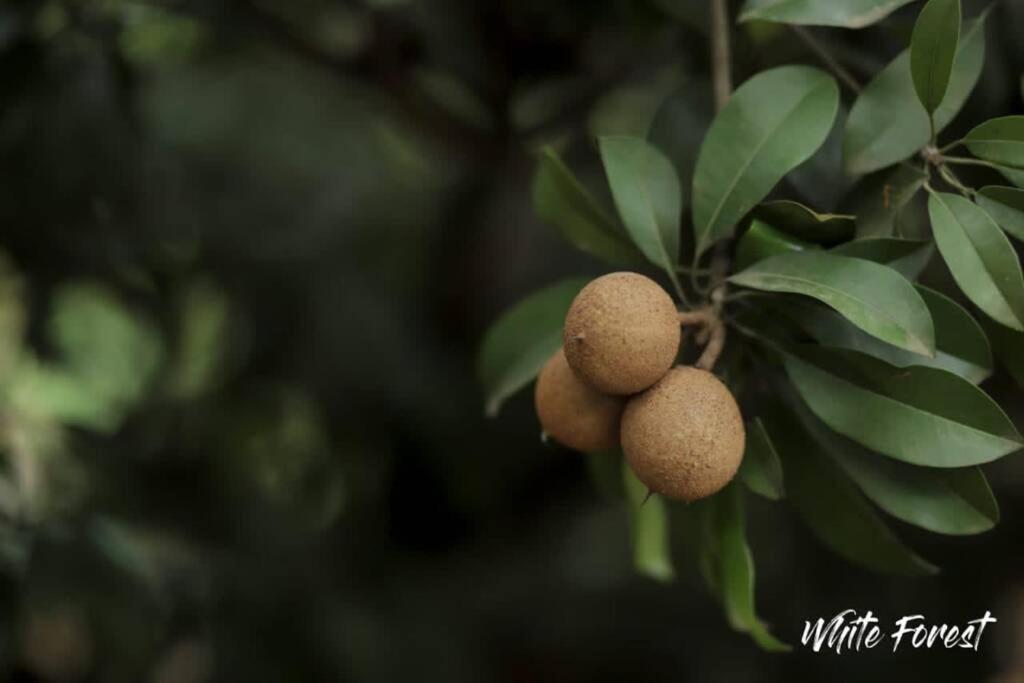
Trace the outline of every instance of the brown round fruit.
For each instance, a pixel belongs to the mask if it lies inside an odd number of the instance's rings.
[[[629,400],[622,417],[621,436],[623,450],[633,472],[650,490],[671,498],[693,501],[712,495],[724,487],[735,475],[741,463],[745,446],[745,429],[739,408],[730,390],[710,372],[691,367],[676,367],[647,391]]]
[[[535,389],[535,407],[543,429],[548,435],[569,448],[586,452],[607,450],[619,447],[619,425],[624,403],[623,399],[603,394],[581,381],[568,365],[563,351],[559,350],[546,364],[539,375]]]
[[[629,272],[617,272],[597,278],[584,287],[574,300],[566,316],[564,331],[564,348],[569,364],[582,379],[605,394],[626,395],[642,391],[662,378],[676,360],[681,339],[681,331],[676,306],[667,292],[654,281],[642,275]]]

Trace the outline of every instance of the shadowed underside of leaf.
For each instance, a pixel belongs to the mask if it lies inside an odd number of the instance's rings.
[[[772,438],[778,445],[784,468],[788,497],[812,532],[830,549],[854,563],[874,571],[911,576],[923,576],[936,573],[937,568],[910,550],[893,532],[851,481],[845,477],[834,463],[818,451],[798,421],[780,410],[775,410],[766,425]]]
[[[739,21],[747,21],[756,19],[794,24],[833,26],[855,29],[866,27],[883,19],[900,7],[915,0],[747,0],[741,9]]]
[[[852,441],[833,432],[804,409],[800,411],[802,423],[824,452],[830,456],[872,502],[891,515],[903,521],[937,533],[956,535],[978,534],[992,529],[999,519],[998,507],[983,473],[976,467],[957,469],[935,469],[907,465],[868,451]]]
[[[534,178],[532,191],[535,210],[543,221],[556,227],[566,240],[581,250],[614,265],[629,265],[641,262],[640,255],[614,222],[597,203],[553,150],[546,148],[542,152]]]

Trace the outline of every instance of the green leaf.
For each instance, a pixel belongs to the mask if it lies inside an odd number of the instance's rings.
[[[740,478],[749,489],[767,499],[777,501],[784,497],[783,471],[779,457],[761,420],[757,418],[747,424],[747,433],[746,448],[739,472]]]
[[[832,248],[831,253],[871,261],[885,265],[895,270],[909,280],[915,280],[925,268],[933,253],[932,245],[928,242],[896,238],[882,237],[858,239]]]
[[[995,221],[1006,232],[1019,240],[1024,240],[1024,189],[996,186],[985,186],[979,190],[976,199],[978,203]]]
[[[19,364],[13,374],[9,396],[11,404],[18,410],[30,415],[106,434],[114,433],[121,424],[122,415],[116,404],[95,393],[89,383],[75,373],[56,366],[40,363],[33,358],[25,357]]]
[[[827,137],[838,111],[839,95],[835,81],[821,70],[802,66],[785,66],[759,73],[740,86],[713,122],[701,148],[693,180],[693,213],[698,255],[715,241],[732,235],[740,219],[763,199],[786,173],[808,159]]]
[[[748,229],[738,241],[735,263],[736,269],[741,269],[774,255],[817,247],[779,231],[770,225],[755,218]]]
[[[675,572],[671,557],[667,511],[663,500],[655,495],[650,495],[646,486],[638,480],[623,458],[622,473],[628,503],[635,568],[641,574],[656,580],[666,582],[675,578]]]
[[[493,324],[484,337],[478,360],[478,372],[485,391],[486,414],[490,417],[497,415],[503,402],[532,381],[549,358],[561,347],[564,318],[572,301],[588,280],[579,277],[557,283],[532,294],[507,312]]]
[[[921,366],[940,368],[958,375],[974,384],[978,384],[989,376],[992,370],[992,355],[985,333],[968,312],[951,299],[933,290],[920,286],[915,286],[931,312],[935,328],[937,352],[933,358],[906,351],[876,339],[851,325],[835,313],[822,307],[807,305],[795,306],[791,303],[783,312],[792,318],[821,345],[857,351],[879,359],[897,367]]]
[[[906,50],[887,66],[869,83],[853,105],[844,136],[844,161],[848,174],[859,175],[886,167],[908,158],[927,144],[930,136],[928,115],[917,98],[912,81],[910,51]],[[949,124],[962,107],[980,77],[984,60],[985,44],[984,26],[986,14],[966,25],[957,50],[947,92],[933,115],[936,134]]]
[[[872,262],[823,252],[807,252],[776,255],[728,278],[735,284],[765,291],[799,294],[812,297],[833,308],[864,331],[889,343],[913,352],[931,356],[935,353],[934,330],[927,306],[913,287],[903,276],[889,268]]]
[[[915,25],[911,42],[911,71],[916,92],[921,103],[930,116],[941,103],[947,91],[959,39],[961,20],[960,0],[929,0],[922,10]]]
[[[775,200],[761,203],[754,210],[754,217],[764,221],[802,240],[819,244],[834,244],[851,238],[855,228],[855,216],[843,214],[819,213],[797,202],[789,200]]]
[[[995,402],[967,380],[944,370],[917,366],[898,368],[864,355],[841,351],[814,354],[814,363],[788,354],[785,359],[787,373],[802,398],[813,413],[835,431],[878,453],[916,465],[947,468],[965,467],[995,460],[1022,448],[1021,438],[1012,424]]]
[[[754,593],[755,585],[755,573],[753,557],[747,542],[742,489],[733,483],[716,497],[716,517],[719,546],[720,578],[719,587],[724,608],[730,624],[734,629],[748,633],[762,649],[772,652],[788,651],[790,647],[773,637],[756,613]]]
[[[1021,388],[1024,388],[1024,338],[1024,334],[994,323],[989,323],[984,325],[992,344],[994,351],[1000,362]]]
[[[858,238],[890,237],[901,234],[901,220],[905,210],[928,179],[928,175],[915,166],[901,165],[893,169],[866,179],[855,190],[848,206],[856,216],[856,234]]]
[[[122,413],[143,398],[163,360],[163,342],[155,326],[141,315],[128,310],[111,291],[96,283],[78,283],[65,286],[55,296],[48,331],[68,370],[78,376],[97,401],[108,403],[115,412]]]
[[[227,337],[229,329],[230,302],[224,293],[210,280],[198,279],[188,284],[181,294],[178,313],[179,332],[174,364],[169,375],[168,392],[178,399],[188,400],[197,398],[210,389],[223,370],[227,353]]]
[[[996,163],[1014,167],[1024,167],[1024,116],[1006,116],[989,120],[972,129],[962,140],[974,156]]]
[[[761,20],[793,24],[833,26],[855,29],[866,27],[883,19],[895,10],[913,1],[907,0],[746,0],[739,16],[739,21]]]
[[[914,466],[881,457],[830,430],[809,415],[803,422],[810,433],[823,449],[857,485],[868,498],[886,512],[903,521],[936,533],[955,535],[978,534],[992,529],[999,520],[998,505],[981,470],[976,467],[957,469],[933,469]]]
[[[818,453],[815,445],[798,421],[778,413],[767,425],[774,442],[779,444],[787,485],[788,498],[793,502],[802,518],[819,540],[836,553],[859,565],[878,572],[912,576],[923,576],[936,573],[938,569],[905,546],[855,486],[830,459]]]
[[[632,265],[641,261],[640,255],[612,219],[598,204],[592,196],[575,177],[571,171],[551,148],[547,147],[542,150],[532,188],[534,207],[539,217],[545,222],[555,226],[566,240],[582,251],[614,265]]]
[[[1001,174],[1014,185],[1019,188],[1024,188],[1024,169],[1017,168],[999,164],[992,164],[992,167]]]
[[[674,279],[679,255],[680,241],[679,227],[682,209],[682,194],[677,175],[670,161],[659,151],[643,139],[624,136],[608,136],[599,138],[600,151],[614,200],[620,217],[634,243],[651,262],[661,267]]]
[[[0,251],[0,392],[17,366],[22,350],[27,319],[26,304],[21,280],[13,265],[4,252]]]
[[[713,97],[710,84],[706,79],[695,79],[686,83],[667,97],[660,106],[651,124],[647,137],[649,141],[672,161],[678,175],[681,187],[687,192],[691,187],[694,170],[701,143],[714,116]]]
[[[947,193],[932,192],[929,201],[929,208],[936,244],[959,287],[970,300],[993,319],[1016,330],[1024,331],[1024,275],[1019,261],[1008,239],[984,210],[963,197]]]

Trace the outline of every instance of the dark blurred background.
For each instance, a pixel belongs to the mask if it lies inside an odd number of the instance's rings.
[[[708,112],[705,3],[685,0],[96,0],[0,1],[0,420],[0,676],[10,681],[445,681],[702,681],[1024,681],[1024,470],[1016,457],[988,469],[1004,511],[997,531],[967,540],[898,530],[945,570],[938,578],[915,581],[871,575],[826,553],[783,505],[751,501],[751,538],[757,563],[760,611],[783,641],[798,643],[804,620],[871,608],[886,623],[919,612],[935,623],[961,623],[992,610],[998,619],[979,651],[768,655],[733,631],[697,578],[682,532],[675,538],[680,581],[664,586],[633,574],[624,506],[596,491],[583,456],[541,444],[528,390],[487,421],[473,363],[479,339],[500,312],[530,291],[566,275],[599,274],[603,266],[577,254],[532,215],[529,188],[538,146],[553,143],[597,193],[603,182],[591,136],[611,132],[645,135],[663,99],[675,92],[680,145],[699,140]],[[990,18],[986,74],[957,126],[1021,110],[1024,10],[1004,1]],[[863,32],[813,30],[864,81],[907,44],[915,7]],[[816,59],[782,27],[751,23],[735,29],[736,78],[779,63]],[[788,188],[820,210],[834,207],[837,192],[810,181]],[[1007,379],[986,388],[1005,397]]]

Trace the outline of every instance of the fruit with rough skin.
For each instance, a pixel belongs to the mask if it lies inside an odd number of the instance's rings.
[[[567,314],[564,329],[564,349],[569,364],[581,378],[603,393],[618,395],[628,395],[642,391],[662,378],[676,360],[682,335],[676,306],[667,292],[650,278],[631,272],[616,272],[595,279],[582,289],[573,302]]]
[[[647,391],[629,400],[621,420],[621,440],[624,453],[631,469],[650,490],[670,498],[692,501],[704,498],[718,492],[733,479],[742,461],[745,445],[745,430],[740,410],[731,392],[718,378],[708,371],[682,366],[673,369]]]
[[[613,449],[619,447],[619,424],[625,401],[621,398],[602,394],[578,378],[568,364],[563,351],[559,350],[546,364],[539,374],[535,389],[535,407],[543,429],[552,438],[563,445],[576,450],[590,452]]]

